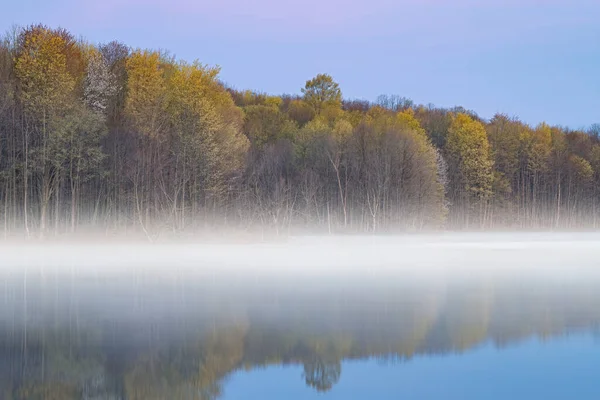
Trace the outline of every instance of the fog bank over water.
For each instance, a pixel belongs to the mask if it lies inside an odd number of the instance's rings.
[[[0,266],[4,268],[29,267],[85,268],[94,267],[96,271],[124,270],[141,268],[170,271],[174,269],[211,270],[235,269],[297,272],[322,274],[365,270],[394,271],[419,267],[425,272],[448,268],[477,269],[501,268],[505,270],[541,268],[548,273],[555,269],[567,268],[571,270],[597,266],[600,259],[600,233],[448,233],[442,234],[391,236],[308,236],[290,237],[276,242],[246,243],[223,242],[215,243],[153,243],[101,241],[82,243],[59,242],[43,243],[0,243]]]

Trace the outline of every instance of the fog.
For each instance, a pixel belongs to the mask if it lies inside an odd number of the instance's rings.
[[[506,299],[518,294],[544,292],[548,287],[567,304],[580,293],[578,287],[600,287],[600,233],[454,233],[449,234],[396,236],[290,237],[283,241],[266,243],[143,243],[136,242],[56,243],[4,243],[0,245],[0,284],[3,289],[3,306],[0,316],[9,324],[57,323],[62,317],[70,319],[76,306],[78,318],[91,318],[91,324],[99,315],[108,320],[144,323],[177,317],[201,325],[206,318],[229,318],[234,309],[246,314],[250,305],[259,319],[270,313],[274,303],[287,313],[306,308],[317,310],[337,304],[351,314],[373,302],[384,304],[397,297],[410,309],[416,303],[426,301],[433,291],[440,305],[448,301],[445,294],[449,290],[468,295],[473,287],[487,292],[491,286],[498,286]],[[319,313],[309,312],[310,318],[318,318]],[[490,296],[498,296],[497,287]]]
[[[363,269],[394,271],[419,268],[424,271],[430,271],[450,268],[467,269],[483,269],[496,268],[521,271],[542,268],[547,273],[565,268],[570,270],[596,266],[600,255],[600,233],[446,233],[448,234],[392,236],[306,236],[290,237],[277,242],[251,243],[236,243],[224,240],[219,243],[155,243],[96,241],[92,243],[70,242],[29,243],[25,242],[0,243],[0,266],[4,269],[28,267],[93,269],[97,272],[119,271],[143,268],[154,271],[180,269],[204,270],[238,268],[245,270],[270,270],[274,272],[348,273]]]
[[[595,293],[600,286],[600,235],[595,233],[532,233],[474,234],[464,233],[414,236],[294,237],[276,243],[164,244],[120,243],[71,244],[67,243],[39,244],[15,243],[0,245],[0,284],[3,288],[1,318],[8,327],[72,326],[74,317],[79,325],[96,326],[109,321],[127,325],[133,336],[137,326],[160,325],[163,332],[205,326],[207,319],[237,321],[240,315],[258,321],[272,318],[271,323],[281,326],[289,315],[303,315],[306,322],[329,325],[339,312],[356,321],[364,320],[368,309],[378,310],[383,307],[418,315],[433,298],[438,308],[458,300],[467,315],[475,305],[494,299],[500,309],[513,302],[523,308],[543,302],[545,307],[559,307],[559,313],[578,317],[594,303],[596,295],[580,300],[581,293]],[[597,321],[595,317],[585,318],[586,324]]]

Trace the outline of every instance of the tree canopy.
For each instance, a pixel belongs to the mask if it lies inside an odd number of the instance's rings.
[[[532,127],[513,117],[497,114],[488,121],[461,107],[447,109],[417,104],[399,95],[380,95],[375,102],[343,98],[340,86],[330,74],[319,74],[308,80],[298,94],[275,95],[228,87],[219,79],[220,68],[173,58],[163,51],[130,48],[119,42],[94,45],[77,39],[66,30],[36,25],[19,28],[0,42],[0,217],[5,235],[41,236],[74,233],[83,228],[142,234],[152,240],[165,233],[184,234],[215,228],[279,233],[295,231],[342,232],[399,232],[438,229],[545,228],[599,227],[600,221],[600,139],[597,125],[578,131],[542,123]]]

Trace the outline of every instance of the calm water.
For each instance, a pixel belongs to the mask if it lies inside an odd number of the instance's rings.
[[[209,265],[182,266],[176,263],[159,268],[80,268],[72,263],[63,268],[33,264],[0,270],[0,398],[5,399],[374,399],[600,399],[600,271],[589,250],[584,261],[581,249],[572,250],[572,263],[546,270],[535,265],[521,250],[486,251],[494,268],[462,258],[465,249],[439,257],[437,269],[406,261],[401,247],[396,258],[389,260],[403,268],[384,268],[366,265],[343,273],[312,269],[213,268]]]

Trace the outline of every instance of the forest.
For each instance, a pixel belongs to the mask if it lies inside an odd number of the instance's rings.
[[[299,85],[300,94],[276,95],[238,89],[220,80],[218,67],[175,59],[164,51],[133,49],[122,43],[90,44],[63,29],[33,25],[13,29],[0,41],[0,223],[5,237],[46,237],[91,231],[109,234],[124,233],[155,239],[168,234],[181,235],[220,231],[266,231],[278,235],[291,232],[346,233],[383,233],[443,230],[523,229],[594,229],[600,225],[600,124],[581,131],[540,123],[533,127],[512,116],[498,114],[487,120],[461,107],[448,109],[416,104],[399,95],[381,95],[375,102],[346,99],[334,77],[321,73]]]

